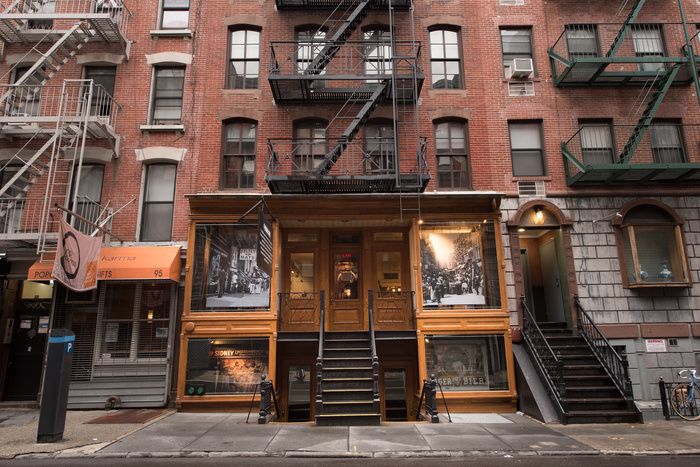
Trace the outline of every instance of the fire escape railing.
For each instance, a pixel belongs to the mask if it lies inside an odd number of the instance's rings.
[[[325,324],[325,290],[319,290],[320,312],[319,336],[318,355],[316,362],[316,374],[317,386],[315,403],[316,409],[316,416],[323,415],[323,360],[325,332],[324,330]]]
[[[373,292],[370,288],[368,291],[369,327],[370,334],[371,354],[373,381],[373,409],[375,413],[380,413],[379,379],[379,361],[376,346],[376,341],[374,319],[374,313]]]
[[[563,360],[559,353],[555,353],[544,336],[529,308],[525,296],[521,296],[520,300],[520,304],[523,311],[523,336],[526,347],[534,361],[537,368],[542,378],[550,393],[551,398],[559,415],[563,416],[566,411],[566,393],[563,372]]]

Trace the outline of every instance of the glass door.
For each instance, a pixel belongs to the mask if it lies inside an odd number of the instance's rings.
[[[290,365],[288,368],[288,389],[287,421],[291,422],[304,421],[309,421],[311,418],[311,365]]]
[[[330,282],[330,302],[328,318],[328,331],[348,331],[365,329],[361,259],[361,248],[359,244],[359,235],[339,236],[332,235],[336,240],[341,239],[345,245],[333,245],[331,249]],[[357,239],[357,246],[347,241]]]
[[[388,368],[383,371],[385,410],[385,421],[407,421],[407,402],[406,397],[407,393],[406,382],[406,371],[402,368]]]

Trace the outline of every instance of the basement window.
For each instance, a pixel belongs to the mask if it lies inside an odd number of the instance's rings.
[[[672,286],[689,287],[690,283],[681,227],[683,220],[669,208],[659,202],[650,199],[648,203],[636,203],[627,208],[623,208],[613,223],[617,225],[618,245],[620,252],[623,282],[627,288]]]

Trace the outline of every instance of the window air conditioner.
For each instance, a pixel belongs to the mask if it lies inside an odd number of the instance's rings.
[[[534,74],[534,70],[533,61],[531,58],[515,58],[512,63],[507,70],[507,77],[510,79],[527,79],[531,78]]]

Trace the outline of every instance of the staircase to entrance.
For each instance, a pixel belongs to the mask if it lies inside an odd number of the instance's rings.
[[[641,423],[641,414],[634,404],[626,357],[618,353],[601,333],[576,300],[578,310],[576,330],[570,328],[566,322],[536,322],[523,297],[521,304],[523,311],[523,335],[527,350],[550,396],[562,423]]]

